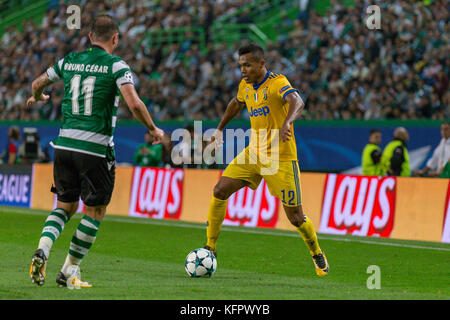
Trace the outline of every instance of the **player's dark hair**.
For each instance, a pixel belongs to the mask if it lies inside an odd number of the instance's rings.
[[[114,34],[119,32],[119,27],[117,23],[110,15],[105,14],[97,15],[92,24],[91,30],[93,39],[96,41],[105,42],[109,41]]]
[[[252,43],[247,45],[246,45],[239,48],[238,51],[239,56],[246,54],[251,53],[254,58],[258,60],[263,59],[264,57],[264,51],[262,47],[257,44]]]

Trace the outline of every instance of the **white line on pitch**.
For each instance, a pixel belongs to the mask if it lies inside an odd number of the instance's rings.
[[[108,215],[103,219],[107,221],[120,222],[138,224],[161,225],[167,226],[196,229],[206,229],[206,225],[203,225],[191,223],[181,223],[175,220],[161,220],[142,218],[128,218],[125,216],[120,216]],[[450,251],[450,248],[421,246],[419,245],[401,243],[367,240],[359,239],[355,237],[354,239],[348,238],[333,237],[325,234],[318,234],[318,238],[321,240],[326,240],[348,242],[354,242],[368,244],[381,245],[399,247],[445,251]],[[293,237],[299,237],[298,233],[289,231],[279,232],[263,229],[249,228],[242,229],[231,226],[223,226],[221,230],[232,232],[238,232],[256,234],[280,236]],[[35,211],[24,208],[14,208],[2,207],[1,210],[16,213],[42,215],[49,215],[48,211]]]
[[[349,242],[356,242],[360,243],[390,246],[423,249],[446,251],[450,251],[450,248],[434,247],[422,246],[410,244],[406,244],[387,242],[366,240],[355,238],[355,239],[332,237],[320,233],[317,238],[327,240]],[[205,225],[183,224],[176,221],[168,220],[148,220],[142,217],[143,221],[136,219],[119,218],[108,216],[104,218],[111,221],[145,224],[160,225],[199,229],[206,229]],[[268,235],[292,237],[300,237],[297,233],[288,231],[284,232],[268,231],[270,230],[251,228],[239,229],[235,227],[223,226],[222,230],[226,231]]]

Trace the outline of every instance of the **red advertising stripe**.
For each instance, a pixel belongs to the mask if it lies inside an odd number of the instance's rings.
[[[133,216],[148,217],[162,219],[179,219],[182,207],[183,185],[184,173],[182,169],[171,169],[143,167],[134,167],[129,215]]]
[[[248,187],[244,187],[236,192],[228,199],[226,216],[224,221],[224,225],[240,225],[252,227],[259,227],[274,228],[278,220],[279,208],[279,201],[276,197],[271,195],[267,186],[266,182],[263,180],[255,191]]]
[[[323,233],[340,234],[350,234],[362,236],[370,236],[389,237],[393,227],[395,209],[396,181],[396,177],[381,177],[328,174],[325,185],[320,225],[319,232]]]
[[[447,189],[447,193],[445,202],[445,206],[443,224],[442,236],[441,241],[446,243],[450,243],[450,179],[448,185]]]

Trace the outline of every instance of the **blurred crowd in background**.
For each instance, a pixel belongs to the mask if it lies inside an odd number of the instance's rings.
[[[292,31],[267,44],[266,59],[268,70],[286,75],[293,86],[297,88],[306,104],[304,119],[450,119],[449,69],[450,65],[449,13],[447,0],[421,1],[365,1],[359,0],[354,8],[346,8],[337,0],[323,17],[312,10],[302,10],[303,1],[299,1],[299,15],[294,19],[285,18],[284,23],[291,26]],[[61,117],[60,107],[63,93],[62,81],[52,85],[48,92],[51,96],[50,102],[35,104],[30,110],[25,107],[26,98],[30,97],[32,80],[70,51],[80,51],[89,47],[89,23],[96,14],[106,12],[120,21],[120,44],[114,54],[123,58],[133,70],[138,91],[153,117],[158,121],[174,119],[187,120],[221,119],[228,102],[235,96],[240,78],[240,71],[237,64],[237,49],[245,40],[230,46],[209,41],[212,23],[217,18],[235,11],[250,2],[241,0],[208,0],[144,1],[118,0],[113,1],[81,1],[82,17],[80,30],[68,30],[65,23],[67,18],[65,1],[51,1],[41,26],[25,21],[23,32],[9,28],[0,39],[0,120],[55,120]],[[198,44],[189,42],[149,48],[138,44],[146,31],[178,27],[201,26],[206,30],[206,50],[201,50]],[[382,13],[381,30],[369,30],[365,24],[366,15],[365,8],[372,2],[379,4]],[[121,101],[118,115],[119,119],[131,119],[132,115]],[[245,109],[241,117],[249,117]]]

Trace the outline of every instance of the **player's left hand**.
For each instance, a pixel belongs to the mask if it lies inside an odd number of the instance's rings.
[[[48,100],[49,99],[49,95],[46,95],[42,93],[40,97],[36,99],[34,96],[31,96],[27,101],[27,107],[29,107],[34,103],[38,101],[44,101],[44,102]]]
[[[291,138],[292,134],[291,130],[291,126],[287,123],[285,122],[282,127],[281,130],[281,138],[283,142],[289,141]]]

